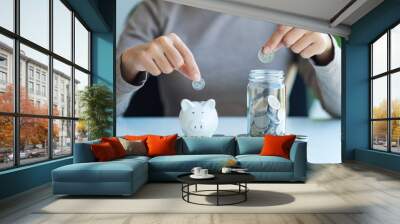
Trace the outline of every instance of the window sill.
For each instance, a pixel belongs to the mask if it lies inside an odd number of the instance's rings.
[[[62,158],[45,161],[32,164],[28,165],[20,166],[22,167],[11,168],[6,170],[0,171],[0,176],[3,175],[30,169],[33,168],[51,164],[68,160],[73,158],[73,156],[68,156],[66,157],[62,157]]]

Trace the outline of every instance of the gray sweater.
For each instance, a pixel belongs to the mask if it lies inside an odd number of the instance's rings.
[[[211,98],[216,99],[218,115],[229,116],[243,116],[246,112],[246,91],[249,71],[253,69],[277,69],[286,71],[291,63],[297,62],[299,72],[307,85],[314,89],[323,106],[332,116],[339,117],[341,108],[341,50],[334,40],[334,59],[326,66],[316,66],[312,59],[306,60],[297,57],[286,48],[280,49],[275,55],[274,61],[269,64],[261,64],[257,58],[257,51],[269,37],[275,29],[276,25],[271,23],[244,18],[167,2],[162,0],[146,0],[137,6],[131,14],[118,43],[117,54],[117,114],[121,115],[126,109],[134,93],[146,83],[147,74],[140,74],[134,84],[126,82],[121,76],[120,63],[119,57],[127,48],[150,41],[159,36],[173,32],[180,36],[192,51],[200,69],[201,74],[206,83],[206,87],[201,91],[192,90],[191,81],[176,72],[158,77],[160,93],[166,116],[178,116],[180,109],[180,102],[184,97],[193,100],[205,100]]]

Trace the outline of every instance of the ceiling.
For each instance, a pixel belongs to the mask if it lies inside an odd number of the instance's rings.
[[[329,33],[346,37],[350,35],[351,29],[351,25],[382,2],[384,0],[166,0],[168,1],[187,5],[216,11],[234,15],[269,21],[271,22],[304,28],[316,31]]]

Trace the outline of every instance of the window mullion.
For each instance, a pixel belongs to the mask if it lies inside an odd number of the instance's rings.
[[[390,72],[387,76],[387,114],[388,118],[391,118],[392,117],[391,108],[391,76]],[[391,70],[390,69],[390,47],[391,49],[390,42],[390,28],[387,33],[387,71]],[[387,151],[390,152],[391,152],[391,146],[392,142],[391,137],[391,125],[392,121],[390,119],[387,123],[387,134],[388,146]]]
[[[20,110],[19,104],[20,96],[20,43],[18,38],[14,38],[14,61],[13,65],[14,77],[14,112],[19,114]],[[14,165],[19,167],[20,163],[20,154],[19,152],[20,146],[19,142],[20,138],[20,119],[14,115],[14,127],[13,131],[14,131],[13,135],[14,143]],[[20,32],[20,0],[14,0],[14,30],[18,36]]]
[[[373,132],[373,120],[372,122],[373,116],[373,81],[372,77],[373,73],[373,65],[372,61],[373,55],[373,48],[371,44],[369,47],[370,56],[369,54],[369,60],[370,64],[369,69],[369,92],[369,116],[370,120],[369,125],[369,141],[370,149],[373,149],[373,143],[374,139]]]
[[[49,85],[48,86],[48,94],[49,101],[48,99],[49,108],[48,112],[50,117],[49,116],[48,125],[48,145],[49,159],[53,159],[53,118],[52,120],[53,112],[53,63],[53,59],[52,55],[49,55],[49,62],[48,81]],[[49,48],[50,52],[53,52],[53,0],[49,0]]]
[[[72,93],[71,97],[72,102],[71,109],[71,117],[75,118],[75,64],[75,19],[74,21],[75,16],[75,12],[73,10],[71,16],[72,30],[71,34],[72,36],[71,40],[72,42],[71,57],[73,65],[71,68],[71,89]],[[71,137],[71,145],[72,155],[74,154],[75,136],[75,131],[76,121],[73,120],[71,126],[72,124]]]

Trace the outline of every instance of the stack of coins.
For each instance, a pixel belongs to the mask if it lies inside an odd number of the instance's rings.
[[[277,97],[273,95],[269,95],[265,97],[260,96],[254,98],[253,104],[249,105],[249,114],[248,114],[250,121],[249,123],[250,127],[249,129],[252,136],[261,136],[265,134],[277,135],[281,135],[283,128],[281,127],[283,123],[280,115],[281,104]]]
[[[266,117],[268,121],[268,125],[264,133],[265,134],[277,135],[279,134],[277,130],[278,126],[282,123],[281,122],[278,116],[279,108],[280,110],[281,105],[279,101],[275,96],[271,95],[270,95],[267,97],[268,105]]]

